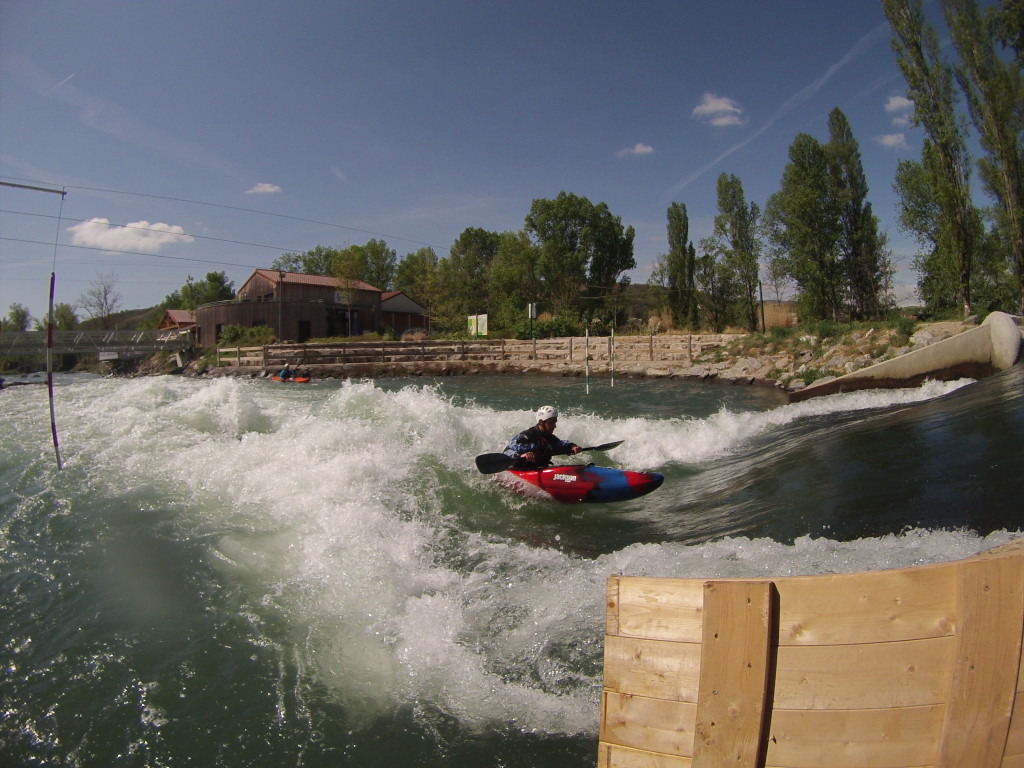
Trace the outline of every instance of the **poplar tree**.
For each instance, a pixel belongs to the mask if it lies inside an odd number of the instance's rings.
[[[925,22],[921,0],[882,0],[883,9],[893,32],[892,47],[907,85],[907,95],[916,105],[910,121],[915,125],[921,125],[927,134],[923,159],[933,186],[933,193],[948,224],[948,247],[957,272],[960,303],[965,317],[972,312],[970,281],[974,254],[980,235],[980,219],[970,197],[970,159],[966,149],[962,117],[957,112],[952,68],[941,58],[937,35],[933,27]]]
[[[918,275],[918,292],[926,307],[933,312],[956,311],[959,307],[960,284],[950,245],[949,222],[943,215],[942,207],[934,193],[936,184],[929,169],[922,161],[904,160],[899,163],[893,187],[899,197],[898,222],[899,227],[914,237],[922,251],[914,257],[914,268]],[[929,144],[926,139],[924,152],[928,151]]]
[[[756,331],[758,326],[758,305],[759,265],[761,245],[758,235],[758,224],[760,210],[756,203],[746,203],[741,181],[736,175],[722,173],[717,182],[718,212],[714,221],[714,237],[719,241],[725,262],[733,275],[732,281],[740,319],[749,332]]]
[[[999,223],[1004,231],[1016,277],[1016,309],[1024,311],[1024,151],[1021,146],[1024,133],[1024,73],[1021,66],[1019,43],[1024,25],[1024,4],[1018,0],[1006,0],[984,18],[974,0],[942,0],[942,10],[960,60],[956,73],[982,146],[988,154],[978,160],[979,174],[985,188],[997,201]],[[1006,35],[1011,46],[1017,46],[1017,59],[1000,58],[994,46],[1004,27],[1008,33],[1016,18],[1016,38]]]
[[[772,250],[772,258],[792,277],[799,290],[797,301],[802,320],[837,319],[843,310],[845,275],[840,255],[842,196],[835,167],[826,148],[809,134],[799,134],[789,148],[789,162],[784,170],[780,190],[769,197],[764,216],[764,229]]]
[[[667,235],[669,250],[667,254],[660,255],[652,272],[652,279],[667,289],[667,300],[673,326],[677,328],[687,326],[696,330],[699,321],[695,282],[695,268],[696,252],[692,243],[689,239],[689,228],[687,207],[683,203],[673,202],[667,210]]]
[[[853,317],[879,316],[882,309],[882,295],[885,269],[888,262],[883,238],[878,230],[878,219],[873,215],[871,203],[867,200],[868,186],[858,145],[846,115],[838,108],[834,108],[829,117],[830,142],[828,146],[838,177],[841,210],[840,215],[841,228],[840,257],[844,265],[847,284],[847,300]]]
[[[720,239],[712,236],[700,240],[699,251],[695,264],[695,283],[702,293],[700,307],[704,322],[716,333],[721,333],[734,317],[732,311],[736,305],[736,292],[735,273],[727,262]]]

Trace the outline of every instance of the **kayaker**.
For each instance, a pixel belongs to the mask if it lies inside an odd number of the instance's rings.
[[[516,460],[513,469],[526,469],[550,466],[552,456],[558,454],[578,454],[582,448],[575,443],[559,439],[554,433],[558,417],[558,411],[554,406],[546,405],[538,409],[536,415],[537,421],[536,425],[517,434],[502,453]]]
[[[279,378],[283,381],[289,380],[294,377],[293,371],[288,362],[285,366],[279,373]]]

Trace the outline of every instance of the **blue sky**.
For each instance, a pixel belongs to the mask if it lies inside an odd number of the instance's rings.
[[[602,203],[636,231],[634,282],[645,282],[658,255],[666,251],[666,210],[673,201],[687,204],[693,242],[710,234],[716,209],[715,182],[722,172],[740,177],[748,200],[763,205],[779,184],[790,144],[801,131],[827,141],[827,115],[836,105],[845,112],[859,141],[874,207],[908,285],[914,245],[896,228],[892,184],[897,161],[919,157],[921,130],[908,127],[904,83],[889,46],[890,33],[878,0],[723,0],[719,2],[488,2],[484,0],[287,2],[7,0],[0,5],[0,181],[65,187],[66,198],[0,186],[0,316],[16,301],[43,317],[51,269],[56,273],[56,301],[75,303],[99,276],[114,274],[122,308],[151,307],[192,277],[223,269],[238,289],[255,268],[267,266],[283,252],[385,239],[400,257],[428,244],[443,256],[465,227],[518,231],[535,198],[554,198],[562,189]]]

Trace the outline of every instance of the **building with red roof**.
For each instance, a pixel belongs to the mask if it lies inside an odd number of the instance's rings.
[[[338,278],[265,269],[257,269],[239,289],[235,299],[201,306],[195,312],[197,345],[214,345],[223,327],[230,325],[249,327],[266,326],[272,328],[278,340],[302,343],[312,338],[356,336],[370,332],[380,332],[388,328],[398,332],[427,325],[427,310],[401,292],[386,293],[388,308],[386,317],[382,305],[382,291],[362,281],[354,280],[341,282]]]

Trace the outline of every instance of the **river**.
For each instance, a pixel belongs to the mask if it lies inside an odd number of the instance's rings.
[[[56,418],[65,468],[58,472],[52,449],[45,386],[14,387],[0,393],[0,746],[4,766],[531,766],[592,766],[596,763],[606,580],[611,573],[691,577],[780,576],[891,568],[956,559],[1004,543],[1021,532],[1024,485],[1024,366],[978,382],[927,383],[918,389],[859,392],[789,404],[774,389],[685,382],[626,380],[556,378],[474,377],[284,384],[247,379],[57,377]],[[586,456],[591,462],[663,472],[666,483],[652,495],[621,504],[560,507],[514,496],[474,469],[473,456],[497,450],[546,402],[560,407],[559,435],[587,446],[624,439],[620,448]]]

